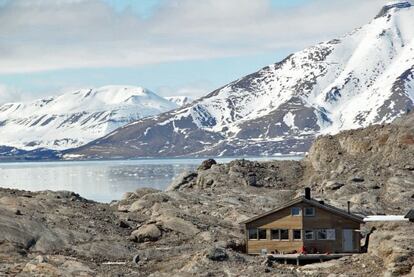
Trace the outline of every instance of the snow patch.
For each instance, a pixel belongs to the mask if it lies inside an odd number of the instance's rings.
[[[408,219],[404,218],[404,215],[374,215],[372,216],[368,216],[363,219],[365,222],[380,221],[408,221]]]
[[[295,123],[295,115],[293,113],[289,112],[283,117],[283,119],[284,123],[289,127],[292,129],[296,129],[297,128],[294,123]]]
[[[63,160],[75,160],[83,158],[85,156],[82,154],[65,154],[62,156]]]

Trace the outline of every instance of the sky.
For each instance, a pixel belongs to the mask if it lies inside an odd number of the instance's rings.
[[[0,0],[0,103],[25,101],[78,89],[111,85],[131,85],[145,87],[163,96],[184,95],[196,98],[232,81],[272,63],[279,61],[289,54],[322,41],[339,37],[372,20],[379,10],[387,1],[377,0],[140,0]]]

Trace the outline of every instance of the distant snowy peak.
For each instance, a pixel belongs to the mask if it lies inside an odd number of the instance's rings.
[[[25,103],[7,103],[0,107],[0,117],[11,116],[21,116],[17,111],[31,114],[41,114],[45,112],[74,112],[97,111],[106,111],[108,107],[116,106],[117,107],[127,107],[133,105],[137,105],[150,109],[167,108],[171,109],[177,106],[154,93],[141,87],[121,86],[107,86],[99,88],[82,89],[71,92],[68,92],[61,95],[37,100]]]
[[[187,96],[168,96],[170,97],[165,97],[167,100],[176,104],[179,106],[184,106],[193,102],[193,99]]]
[[[0,106],[0,145],[12,146],[27,150],[38,148],[58,149],[58,150],[80,146],[90,141],[103,136],[117,128],[135,120],[154,115],[177,108],[177,104],[173,103],[142,87],[122,86],[106,86],[100,88],[82,89],[56,96],[25,103],[10,103]]]

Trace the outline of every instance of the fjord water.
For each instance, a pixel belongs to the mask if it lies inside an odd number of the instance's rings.
[[[107,202],[120,199],[125,192],[133,191],[141,187],[150,187],[162,190],[168,186],[173,179],[184,172],[193,170],[199,166],[203,159],[141,159],[139,160],[97,161],[75,161],[0,163],[0,187],[34,191],[47,190],[57,191],[62,190],[73,191],[88,199],[100,202]],[[282,156],[272,157],[249,158],[249,160],[294,159],[299,159],[302,157]],[[220,163],[229,162],[235,158],[219,158],[215,160]]]

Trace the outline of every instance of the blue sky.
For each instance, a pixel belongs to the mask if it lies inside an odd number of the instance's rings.
[[[142,17],[147,18],[152,15],[154,10],[157,6],[161,5],[163,0],[103,0],[107,3],[113,7],[116,11],[121,12],[126,9],[131,9]],[[272,3],[273,8],[279,8],[294,7],[303,4],[307,1],[308,2],[312,0],[271,0],[271,5]]]
[[[84,87],[97,87],[107,85],[133,85],[146,87],[162,95],[189,95],[197,97],[269,64],[279,61],[289,54],[311,44],[340,35],[370,20],[382,0],[366,0],[364,5],[356,0],[254,0],[202,0],[117,0],[59,1],[46,0],[38,2],[19,0],[12,1],[0,0],[0,41],[3,54],[0,53],[0,103],[11,101],[22,101]]]
[[[108,85],[133,85],[145,87],[166,96],[173,94],[181,88],[187,86],[194,87],[194,92],[203,94],[202,91],[208,92],[233,80],[237,79],[262,67],[282,59],[289,53],[288,50],[284,51],[280,50],[275,53],[271,53],[256,55],[239,56],[226,58],[193,60],[177,62],[170,62],[150,65],[131,67],[114,67],[65,69],[48,71],[13,74],[6,74],[0,75],[0,82],[6,84],[13,86],[18,86],[23,89],[40,95],[53,93],[55,91],[67,90],[75,89],[79,87],[94,87]]]

